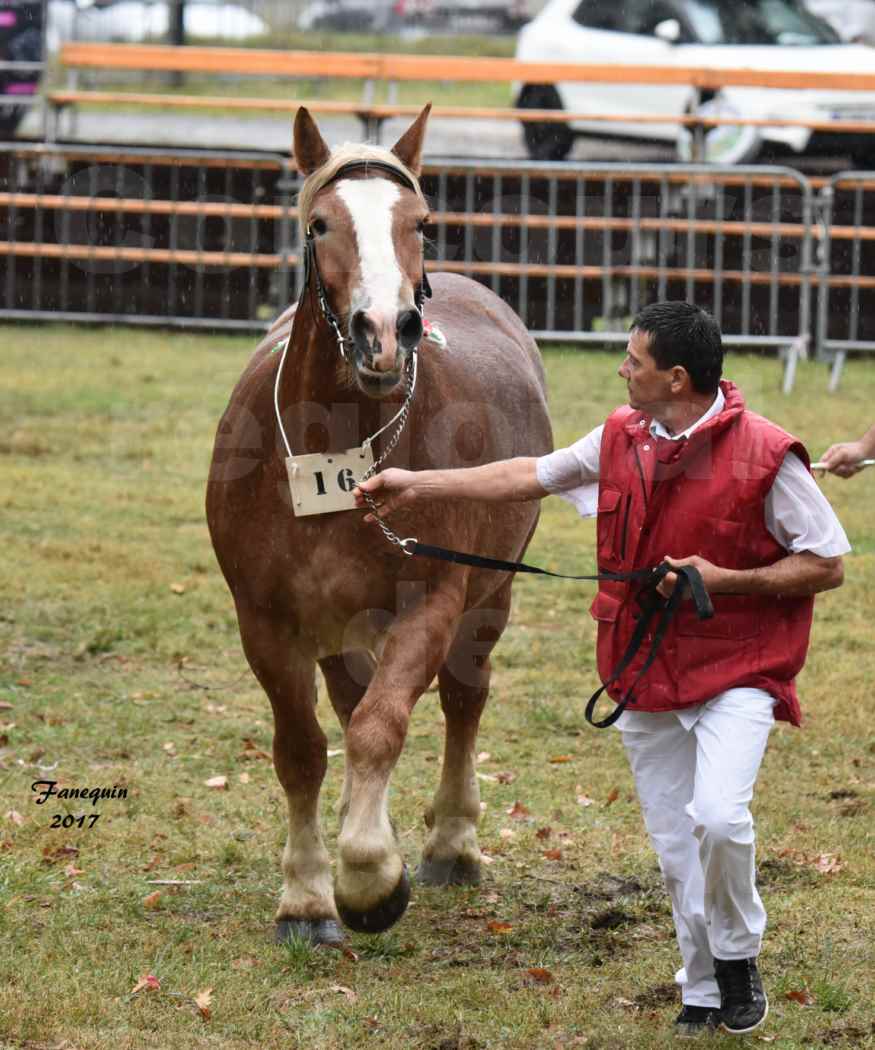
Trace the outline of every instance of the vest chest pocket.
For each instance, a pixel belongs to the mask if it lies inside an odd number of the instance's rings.
[[[630,503],[630,497],[615,489],[600,488],[598,504],[597,532],[598,546],[597,552],[599,568],[612,569],[619,567],[625,557]]]

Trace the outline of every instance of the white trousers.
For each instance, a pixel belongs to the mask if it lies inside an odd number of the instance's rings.
[[[683,967],[676,975],[684,1005],[720,1006],[720,995],[714,976],[713,958],[732,960],[758,956],[767,917],[755,884],[755,835],[749,805],[773,720],[773,698],[759,689],[732,689],[690,711],[659,713],[630,713],[618,722],[635,780],[648,833],[655,848],[670,898]]]

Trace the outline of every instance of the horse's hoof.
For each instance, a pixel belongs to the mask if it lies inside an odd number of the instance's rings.
[[[416,881],[424,885],[435,886],[462,885],[479,885],[481,880],[480,863],[468,857],[460,856],[441,860],[423,858],[416,873]]]
[[[391,927],[402,917],[407,908],[410,897],[410,882],[405,864],[400,878],[394,891],[374,908],[365,912],[355,910],[345,906],[335,897],[335,903],[339,915],[344,925],[356,932],[373,934],[381,932]]]
[[[275,932],[275,943],[280,944],[288,943],[296,939],[316,945],[323,944],[334,947],[340,947],[344,942],[344,935],[337,922],[332,919],[311,920],[307,919],[285,919],[277,922]]]

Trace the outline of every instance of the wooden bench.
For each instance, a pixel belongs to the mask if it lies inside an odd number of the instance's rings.
[[[303,105],[315,113],[358,116],[366,139],[379,141],[382,125],[389,118],[416,115],[422,106],[373,100],[377,83],[389,85],[390,100],[396,98],[398,83],[434,81],[545,84],[564,82],[593,82],[690,86],[702,91],[716,91],[728,86],[793,89],[875,90],[875,74],[767,72],[746,69],[520,62],[514,59],[370,53],[283,51],[253,49],[68,42],[61,47],[60,62],[72,78],[67,88],[46,93],[46,139],[56,139],[60,110],[82,104],[121,105],[256,112],[293,112]],[[347,101],[312,98],[283,99],[231,96],[204,96],[81,89],[76,78],[81,70],[195,73],[285,77],[293,80],[320,78],[365,81],[362,98]],[[721,124],[773,126],[776,121],[674,114],[613,115],[512,107],[436,105],[431,114],[437,118],[511,120],[526,123],[621,122],[686,125],[698,133]],[[875,121],[811,121],[782,119],[780,124],[834,132],[875,133]]]

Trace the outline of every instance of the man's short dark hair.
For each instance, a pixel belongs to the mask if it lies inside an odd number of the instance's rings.
[[[645,306],[634,318],[631,327],[649,336],[649,351],[660,370],[667,370],[678,364],[685,368],[697,393],[710,394],[716,393],[722,372],[723,353],[721,332],[717,323],[711,315],[695,305],[680,301],[662,301]]]

